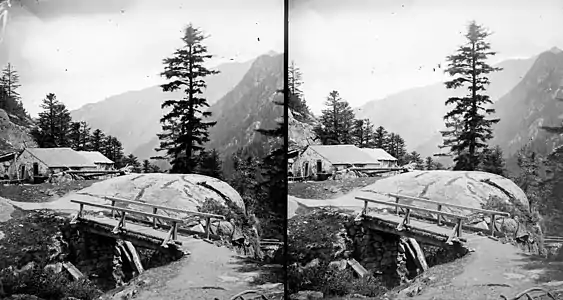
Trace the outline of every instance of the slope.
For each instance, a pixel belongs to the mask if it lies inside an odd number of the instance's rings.
[[[283,54],[263,55],[257,58],[239,83],[222,98],[208,109],[212,114],[211,119],[217,121],[217,125],[210,129],[210,142],[205,146],[210,149],[217,149],[224,157],[234,153],[237,149],[246,147],[258,156],[264,154],[268,147],[263,146],[266,139],[254,130],[260,128],[275,128],[276,120],[282,116],[283,112],[282,107],[274,104],[274,98],[283,102],[283,95],[276,92],[283,87]],[[156,135],[153,139],[137,148],[133,153],[139,157],[150,157],[157,153],[153,150],[160,144]]]
[[[159,121],[162,115],[161,104],[167,99],[182,98],[184,94],[180,91],[165,93],[158,85],[138,91],[132,91],[110,97],[100,102],[89,104],[71,112],[74,121],[86,121],[93,129],[98,128],[110,135],[117,137],[122,142],[126,152],[131,152],[140,146],[150,141],[161,129]],[[205,94],[210,104],[214,103],[234,87],[249,69],[252,61],[222,64],[216,67],[221,73],[210,77],[206,80],[208,85]],[[148,158],[144,156],[140,159]]]
[[[563,103],[554,99],[563,96],[563,51],[552,49],[541,54],[535,63],[519,84],[497,102],[494,107],[497,111],[497,115],[501,120],[494,128],[495,137],[490,143],[500,145],[506,156],[511,157],[525,144],[531,141],[532,149],[541,154],[550,153],[556,146],[561,145],[562,139],[557,135],[545,132],[538,127],[543,125],[550,126],[560,126],[563,115]]]
[[[374,124],[383,126],[388,130],[400,134],[405,140],[409,149],[419,151],[424,156],[431,155],[437,151],[437,145],[442,142],[438,132],[444,127],[443,117],[448,109],[444,103],[450,97],[463,94],[462,90],[454,91],[446,89],[443,83],[437,83],[432,85],[414,88],[390,96],[384,99],[371,101],[356,109],[356,115],[361,118],[369,118]],[[495,66],[505,68],[500,72],[495,73],[490,77],[491,85],[487,91],[493,101],[504,95],[520,81],[537,57],[527,59],[515,59],[503,61]]]

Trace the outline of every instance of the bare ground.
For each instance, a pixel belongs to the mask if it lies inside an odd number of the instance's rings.
[[[36,203],[53,201],[73,191],[77,191],[90,186],[94,183],[100,180],[77,180],[66,183],[57,185],[48,183],[34,184],[10,185],[0,185],[0,197],[19,202],[32,202]]]
[[[333,199],[337,198],[354,190],[360,188],[370,185],[381,179],[381,177],[363,177],[361,178],[356,178],[340,180],[311,181],[301,182],[290,182],[288,186],[288,193],[289,195],[304,199],[319,199],[317,200]]]

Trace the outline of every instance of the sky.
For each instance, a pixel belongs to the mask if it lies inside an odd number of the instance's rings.
[[[159,84],[164,80],[158,75],[163,69],[162,59],[169,57],[181,44],[182,31],[189,22],[202,29],[209,37],[205,42],[210,53],[216,56],[208,65],[215,66],[224,62],[249,60],[271,51],[284,53],[284,13],[283,0],[209,0],[205,1],[183,0],[26,0],[13,0],[4,40],[0,47],[0,62],[3,66],[9,61],[20,74],[22,86],[20,90],[25,108],[34,116],[40,110],[39,105],[47,93],[54,93],[71,110],[88,103],[100,101],[110,96]]]
[[[445,67],[445,58],[463,44],[467,26],[472,19],[483,25],[493,33],[488,39],[497,55],[488,61],[493,64],[511,58],[526,58],[534,56],[555,46],[563,49],[563,35],[559,29],[563,27],[563,1],[557,0],[474,0],[470,1],[452,0],[409,0],[405,1],[391,0],[295,0],[290,3],[289,16],[289,57],[302,71],[304,84],[302,88],[308,105],[317,115],[324,107],[324,102],[330,91],[335,90],[354,107],[407,89],[443,81],[448,78],[438,66]]]

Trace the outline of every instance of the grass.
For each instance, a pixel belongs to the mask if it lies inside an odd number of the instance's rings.
[[[0,197],[6,198],[14,201],[23,202],[47,202],[56,197],[60,197],[65,195],[70,192],[80,190],[90,186],[94,183],[100,180],[76,180],[70,182],[58,185],[48,183],[15,185],[0,185]]]
[[[332,199],[356,189],[371,185],[382,177],[361,177],[359,178],[354,178],[342,180],[311,181],[303,182],[290,182],[288,185],[288,194],[303,199],[318,199],[322,200],[327,199]]]

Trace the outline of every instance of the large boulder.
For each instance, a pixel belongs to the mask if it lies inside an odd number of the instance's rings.
[[[214,200],[228,208],[230,202],[244,211],[245,207],[241,196],[227,183],[211,177],[194,174],[174,174],[149,173],[145,174],[130,174],[113,178],[96,183],[71,195],[64,197],[105,204],[109,204],[102,197],[107,196],[127,199],[146,203],[150,203],[182,209],[196,211],[209,199]],[[151,208],[129,204],[125,206],[135,209],[153,213]],[[177,213],[169,212],[168,215],[184,218],[188,215]]]
[[[387,193],[393,193],[410,196],[427,198],[432,200],[475,208],[482,208],[489,200],[493,198],[523,210],[529,210],[529,202],[524,192],[512,181],[499,175],[476,171],[448,171],[437,170],[433,171],[413,171],[382,179],[373,184],[362,189],[374,198],[382,200],[390,200],[385,196],[374,194],[368,192]],[[436,209],[436,205],[418,202],[414,203],[404,199],[404,203]],[[450,208],[442,208],[446,211],[468,214],[471,212]]]

